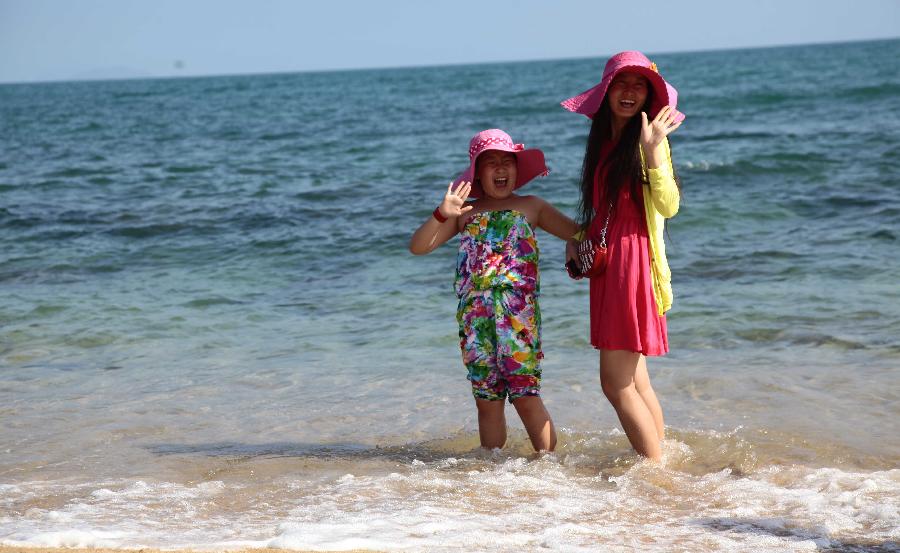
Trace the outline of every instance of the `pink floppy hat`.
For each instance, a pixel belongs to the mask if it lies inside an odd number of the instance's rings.
[[[592,119],[598,110],[613,79],[621,72],[631,72],[639,74],[647,78],[653,89],[653,98],[648,115],[651,118],[655,117],[664,106],[668,105],[674,110],[677,104],[677,92],[659,73],[655,63],[651,62],[645,55],[637,51],[626,51],[613,55],[606,63],[600,83],[585,92],[561,102],[562,107],[570,111],[583,114]],[[685,115],[675,110],[676,122],[684,119]]]
[[[475,198],[480,198],[484,193],[480,183],[475,183],[475,169],[478,156],[486,150],[495,150],[514,153],[517,159],[517,180],[513,189],[518,189],[536,177],[548,175],[549,171],[546,166],[543,152],[539,149],[525,149],[524,144],[515,144],[507,133],[499,129],[488,129],[478,133],[470,141],[469,149],[470,165],[457,178],[454,182],[454,189],[463,182],[472,182],[472,189],[469,196]]]

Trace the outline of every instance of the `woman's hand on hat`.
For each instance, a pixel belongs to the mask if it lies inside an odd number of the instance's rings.
[[[438,209],[443,216],[448,218],[453,217],[457,217],[473,209],[473,205],[465,206],[465,202],[471,191],[472,187],[472,183],[463,181],[454,191],[452,180],[448,187],[447,192],[443,200]]]
[[[646,112],[641,113],[642,122],[641,141],[642,145],[646,151],[652,151],[671,133],[675,131],[681,124],[683,120],[676,122],[678,112],[667,105],[662,108],[653,121],[649,121]]]

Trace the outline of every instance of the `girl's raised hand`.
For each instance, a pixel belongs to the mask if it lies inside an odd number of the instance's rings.
[[[642,121],[641,142],[646,150],[652,150],[662,142],[664,138],[677,129],[682,124],[683,120],[676,122],[678,112],[667,105],[662,108],[652,122],[648,122],[648,117],[645,111],[641,113]]]
[[[442,216],[449,218],[457,217],[473,209],[473,205],[465,206],[465,200],[467,199],[472,187],[471,182],[462,182],[454,191],[452,180],[448,187],[447,192],[443,200],[438,209]]]

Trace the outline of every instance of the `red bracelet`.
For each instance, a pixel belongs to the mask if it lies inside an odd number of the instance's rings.
[[[440,212],[438,207],[432,213],[433,217],[441,223],[443,223],[447,221],[447,217],[443,216]]]

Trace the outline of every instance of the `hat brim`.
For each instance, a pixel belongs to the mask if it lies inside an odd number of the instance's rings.
[[[518,189],[537,177],[549,175],[549,170],[546,166],[544,153],[539,149],[516,150],[503,147],[487,148],[481,152],[472,160],[470,164],[457,178],[452,185],[455,190],[462,182],[472,182],[472,188],[469,194],[470,198],[480,198],[484,196],[484,192],[480,183],[476,182],[475,175],[475,168],[478,157],[486,151],[494,150],[513,153],[517,159],[517,180],[513,189]]]
[[[661,109],[668,105],[675,111],[675,119],[677,123],[686,117],[677,110],[677,91],[658,73],[649,68],[637,65],[626,65],[618,68],[612,73],[603,78],[600,83],[578,95],[561,102],[562,107],[570,111],[582,114],[592,119],[599,109],[601,104],[612,81],[619,73],[626,72],[637,73],[647,78],[654,90],[654,97],[648,114],[650,118],[656,117]]]

